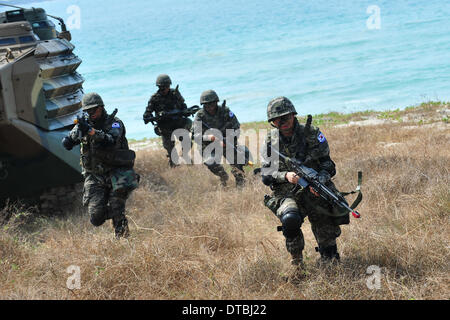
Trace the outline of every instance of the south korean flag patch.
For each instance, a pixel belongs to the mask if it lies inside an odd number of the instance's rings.
[[[112,125],[112,128],[120,128],[120,123],[116,122],[115,121]]]
[[[229,117],[231,118],[234,117],[234,114],[231,110],[229,113]]]
[[[317,138],[320,143],[324,143],[326,140],[326,139],[322,132],[319,132],[319,133]]]

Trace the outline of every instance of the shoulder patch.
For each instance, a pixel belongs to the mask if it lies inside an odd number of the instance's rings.
[[[231,111],[229,111],[229,114],[230,118],[234,117],[234,113]]]
[[[326,139],[322,132],[319,131],[319,133],[317,137],[318,141],[321,143],[325,142],[326,140]]]
[[[120,123],[119,122],[115,122],[112,124],[112,128],[120,128]]]

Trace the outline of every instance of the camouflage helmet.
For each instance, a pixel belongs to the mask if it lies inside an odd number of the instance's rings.
[[[288,98],[284,97],[277,97],[279,98],[272,99],[269,103],[267,109],[267,114],[268,120],[269,122],[273,120],[275,118],[292,113],[297,114],[297,113],[294,106],[290,100]]]
[[[89,109],[94,108],[101,106],[105,106],[104,105],[103,101],[99,94],[92,92],[93,93],[88,93],[83,96],[82,103],[82,110],[85,111]]]
[[[172,83],[170,77],[166,74],[161,74],[157,77],[156,82],[156,86],[160,87],[161,86],[170,86]]]
[[[201,95],[200,100],[200,104],[204,104],[212,102],[217,102],[219,101],[219,97],[218,96],[214,90],[205,90]]]

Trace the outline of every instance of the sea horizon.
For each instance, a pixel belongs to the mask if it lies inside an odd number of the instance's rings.
[[[117,1],[58,0],[54,1],[13,1],[9,3],[29,7],[42,7],[51,15],[62,17],[71,32],[76,54],[83,60],[78,70],[85,80],[83,87],[85,92],[98,92],[104,100],[108,111],[119,109],[117,116],[125,123],[128,137],[134,139],[155,137],[152,124],[144,125],[142,117],[149,98],[156,90],[155,81],[158,74],[165,73],[171,77],[174,89],[178,84],[187,106],[198,105],[203,90],[214,89],[236,115],[241,123],[266,120],[266,108],[269,101],[277,96],[286,96],[293,102],[299,115],[327,113],[332,111],[346,113],[368,110],[378,111],[404,108],[431,100],[450,101],[450,24],[448,20],[450,4],[435,0],[389,1],[336,0],[332,1],[246,1],[234,0],[209,2],[205,0],[181,1],[145,0]]]

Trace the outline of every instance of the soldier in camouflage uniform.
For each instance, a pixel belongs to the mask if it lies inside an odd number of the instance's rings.
[[[95,226],[100,226],[108,219],[112,219],[116,238],[129,236],[128,220],[125,216],[125,203],[130,194],[138,185],[138,178],[133,169],[135,155],[134,151],[130,150],[125,135],[125,128],[123,122],[115,116],[116,111],[111,115],[107,114],[101,97],[95,93],[88,93],[82,99],[82,109],[88,113],[88,119],[79,119],[77,124],[63,140],[63,145],[69,151],[76,145],[81,144],[81,158],[82,172],[84,179],[83,205],[88,207],[91,223]]]
[[[211,135],[205,135],[205,131],[212,129],[216,129],[221,132],[222,138],[226,139],[226,129],[230,129],[239,130],[240,124],[236,116],[225,105],[221,106],[218,105],[219,99],[215,91],[208,90],[201,93],[200,104],[204,107],[197,112],[192,130],[194,142],[202,141],[202,151],[204,152],[205,148],[215,140],[217,136]],[[204,163],[213,174],[219,176],[222,186],[226,186],[229,177],[221,164],[211,161],[216,157],[213,151],[210,158],[204,159]],[[241,187],[245,185],[245,174],[243,168],[244,164],[238,164],[236,153],[234,153],[234,161],[230,161],[231,168],[231,172],[235,178],[236,186]],[[232,148],[222,141],[223,151],[225,157],[227,148]],[[233,143],[236,148],[238,133]]]
[[[318,250],[321,256],[319,262],[339,261],[339,255],[337,250],[336,239],[341,233],[339,225],[348,222],[337,219],[332,216],[330,205],[323,200],[315,191],[309,188],[301,189],[293,189],[299,178],[282,158],[273,160],[271,154],[271,148],[275,148],[288,157],[303,161],[305,166],[312,168],[319,173],[319,181],[333,190],[337,191],[330,179],[336,174],[335,163],[330,159],[328,142],[318,128],[313,127],[309,124],[303,125],[297,121],[295,108],[289,99],[282,97],[271,100],[267,109],[268,121],[276,128],[271,130],[265,140],[262,151],[262,182],[272,188],[273,192],[271,196],[266,195],[265,202],[266,206],[273,211],[280,220],[282,225],[281,229],[286,241],[286,248],[291,255],[293,264],[301,266],[303,261],[304,238],[300,227],[307,216],[311,224],[312,230],[318,244]]]
[[[144,122],[146,124],[150,121],[146,120],[153,115],[153,111],[157,115],[162,115],[166,112],[176,110],[186,110],[187,106],[184,99],[178,90],[178,86],[174,89],[169,88],[172,83],[170,78],[167,74],[162,74],[157,77],[156,84],[159,88],[157,92],[151,96],[147,107],[143,116]],[[175,146],[175,141],[172,140],[172,134],[174,130],[181,128],[188,130],[191,130],[192,120],[185,116],[179,116],[177,117],[159,121],[155,127],[155,133],[162,137],[163,146],[167,152],[167,156],[169,159],[169,164],[172,168],[176,166],[174,162],[171,158],[172,151]]]

